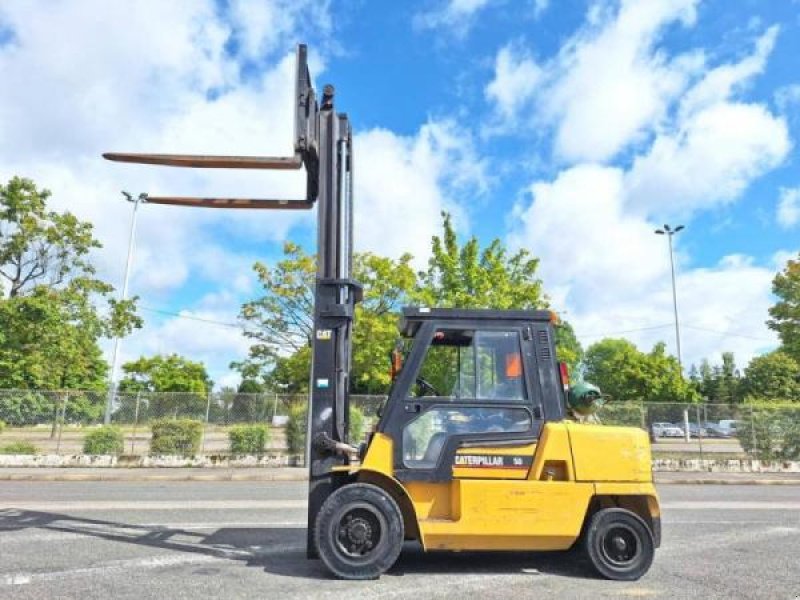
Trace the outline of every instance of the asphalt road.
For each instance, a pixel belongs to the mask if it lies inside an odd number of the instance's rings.
[[[305,560],[305,483],[201,482],[3,482],[0,486],[0,598],[31,599],[72,598],[89,599],[208,598],[526,598],[768,598],[792,600],[800,596],[800,489],[796,486],[735,486],[661,485],[664,541],[649,575],[634,584],[596,580],[574,554],[489,553],[425,554],[409,543],[394,568],[377,582],[347,582],[330,579],[320,562]]]

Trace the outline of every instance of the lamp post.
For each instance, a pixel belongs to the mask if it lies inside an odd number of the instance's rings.
[[[675,271],[673,253],[673,244],[672,237],[685,228],[682,224],[673,229],[666,223],[662,229],[656,229],[655,233],[659,235],[666,235],[668,239],[671,270],[672,292],[674,313],[675,331],[677,355],[681,372],[683,374],[681,351],[679,325],[676,290]]]
[[[147,193],[140,193],[135,199],[129,192],[121,191],[127,201],[133,203],[133,209],[130,228],[128,249],[121,296],[122,301],[127,300],[128,284],[133,255],[138,205],[147,201]],[[113,402],[116,395],[116,375],[118,364],[118,358],[121,339],[118,335],[115,339],[112,356],[109,391],[106,403],[104,418],[104,424],[110,424]]]

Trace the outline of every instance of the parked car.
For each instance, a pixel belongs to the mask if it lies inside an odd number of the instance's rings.
[[[717,423],[708,423],[708,433],[710,437],[730,438],[736,435],[738,421],[730,419],[721,420]]]
[[[688,427],[690,436],[693,437],[709,437],[708,428],[710,424],[706,423],[702,426],[696,423],[690,422]]]
[[[654,437],[674,437],[679,438],[684,436],[684,432],[682,428],[671,423],[663,422],[652,423],[651,429]]]

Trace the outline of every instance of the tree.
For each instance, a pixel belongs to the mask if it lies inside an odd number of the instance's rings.
[[[247,378],[262,377],[268,386],[284,388],[290,393],[307,392],[311,359],[311,342],[313,331],[313,297],[316,272],[315,258],[295,244],[287,243],[284,247],[284,258],[271,269],[259,262],[254,266],[264,291],[263,296],[242,306],[240,318],[245,327],[245,335],[254,341],[246,361],[231,364]],[[356,307],[354,335],[354,349],[351,388],[356,393],[382,392],[389,386],[388,357],[397,335],[396,327],[399,309],[415,282],[415,275],[410,266],[410,254],[395,260],[368,253],[354,255],[354,278],[364,285],[364,298]]]
[[[101,246],[93,236],[91,224],[79,220],[69,213],[58,213],[45,209],[50,191],[38,190],[32,180],[14,177],[5,185],[0,185],[0,282],[7,295],[0,300],[0,387],[35,389],[83,389],[98,390],[104,388],[107,367],[98,344],[100,338],[126,334],[142,323],[135,313],[135,299],[119,302],[111,298],[113,287],[97,278],[88,256],[90,251]],[[102,310],[97,306],[106,303]]]
[[[756,399],[783,400],[800,401],[800,363],[787,353],[779,350],[753,358],[746,368],[743,383],[744,389],[748,395]]]
[[[784,270],[773,278],[772,293],[780,299],[769,311],[771,319],[767,321],[769,327],[778,332],[783,346],[782,350],[800,362],[800,254],[797,259],[788,261]]]
[[[716,365],[712,367],[707,359],[703,359],[698,370],[693,364],[690,373],[690,378],[700,397],[711,403],[737,403],[742,401],[742,385],[740,372],[736,367],[734,354],[730,352],[722,352],[722,365]]]
[[[367,252],[354,255],[354,278],[364,285],[364,299],[356,307],[353,347],[351,390],[356,393],[386,393],[390,384],[389,357],[398,336],[397,325],[402,305],[410,304],[437,307],[520,309],[547,308],[547,302],[536,274],[538,261],[522,250],[510,256],[500,240],[495,240],[482,252],[476,238],[470,238],[462,248],[459,244],[449,216],[443,214],[443,237],[435,236],[432,241],[432,255],[426,271],[415,275],[411,266],[412,256],[407,254],[393,260]],[[254,341],[246,361],[231,364],[249,378],[263,377],[267,384],[288,386],[288,392],[307,391],[311,356],[310,349],[313,330],[313,288],[316,274],[315,259],[295,244],[287,243],[284,247],[284,257],[271,269],[260,263],[254,266],[264,290],[264,296],[243,305],[239,316],[245,327],[245,335]],[[582,356],[582,350],[570,325],[565,322],[557,329],[558,355],[574,369]]]
[[[597,385],[615,401],[676,402],[689,402],[697,399],[697,393],[688,381],[683,379],[677,359],[667,355],[663,343],[656,344],[650,353],[644,353],[638,350],[634,344],[625,339],[604,339],[587,348],[584,358],[584,378]]]
[[[196,415],[201,414],[205,409],[207,397],[213,386],[203,363],[191,361],[176,354],[166,355],[156,355],[150,358],[142,357],[135,361],[125,363],[122,368],[125,375],[117,388],[124,393],[147,392],[151,394],[149,406],[149,415],[159,417],[163,416]],[[164,394],[152,394],[157,392],[164,392]]]
[[[510,256],[507,250],[498,238],[481,251],[477,238],[473,236],[464,245],[460,246],[449,214],[443,213],[443,235],[432,237],[432,251],[427,270],[421,273],[419,285],[414,300],[425,306],[440,307],[510,309],[536,309],[547,308],[548,302],[542,290],[542,284],[536,275],[539,261],[523,249]]]

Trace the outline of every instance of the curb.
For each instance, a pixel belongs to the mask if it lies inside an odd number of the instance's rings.
[[[137,473],[135,469],[128,471],[98,469],[91,473],[69,473],[67,469],[57,473],[37,473],[33,468],[30,472],[0,473],[0,481],[55,482],[175,482],[289,482],[308,481],[307,473],[277,472],[244,472],[192,473],[190,469],[177,469],[171,473]],[[660,478],[656,476],[655,485],[735,485],[800,486],[800,478],[782,479],[752,479],[739,478],[733,479],[711,478]]]
[[[307,475],[297,475],[289,473],[258,473],[254,474],[240,473],[198,474],[145,474],[127,473],[110,476],[99,473],[19,473],[4,474],[0,472],[0,481],[51,482],[92,482],[185,482],[189,481],[206,482],[283,482],[308,481]]]
[[[762,480],[754,479],[739,479],[735,480],[717,479],[669,479],[665,480],[656,480],[655,485],[767,485],[800,486],[800,479],[766,479]]]

